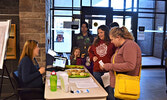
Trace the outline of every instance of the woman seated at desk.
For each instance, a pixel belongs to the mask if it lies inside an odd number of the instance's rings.
[[[35,58],[35,57],[39,55],[39,51],[38,42],[34,40],[29,40],[25,42],[22,53],[20,57],[18,69],[18,73],[19,83],[20,87],[25,88],[41,88],[43,89],[44,87],[42,78],[42,74],[45,73],[45,67],[40,67],[39,69],[39,66]]]

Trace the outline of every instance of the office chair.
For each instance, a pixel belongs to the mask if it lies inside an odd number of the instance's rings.
[[[43,89],[39,88],[20,88],[19,85],[19,80],[17,76],[14,72],[11,72],[10,75],[12,82],[14,86],[14,95],[18,96],[17,97],[17,100],[34,100],[32,99],[44,100],[43,95],[44,97]]]

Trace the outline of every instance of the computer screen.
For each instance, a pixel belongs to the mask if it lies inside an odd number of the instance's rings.
[[[54,57],[53,66],[54,67],[60,67],[65,68],[66,62],[66,58],[64,57]]]

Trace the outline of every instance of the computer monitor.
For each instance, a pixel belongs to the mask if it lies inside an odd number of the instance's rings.
[[[53,62],[53,67],[65,68],[66,63],[67,59],[68,58],[64,57],[55,56]]]
[[[53,59],[52,63],[53,61],[53,63],[51,67],[44,69],[47,71],[64,71],[65,69],[65,67],[67,59],[66,57],[55,56]]]

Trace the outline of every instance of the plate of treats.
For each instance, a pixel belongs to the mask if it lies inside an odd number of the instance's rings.
[[[90,76],[90,75],[87,71],[86,73],[84,69],[69,69],[67,70],[66,70],[69,77],[70,78],[85,78]]]
[[[84,66],[82,65],[66,65],[66,68],[73,69],[71,68],[83,69],[84,69]]]

